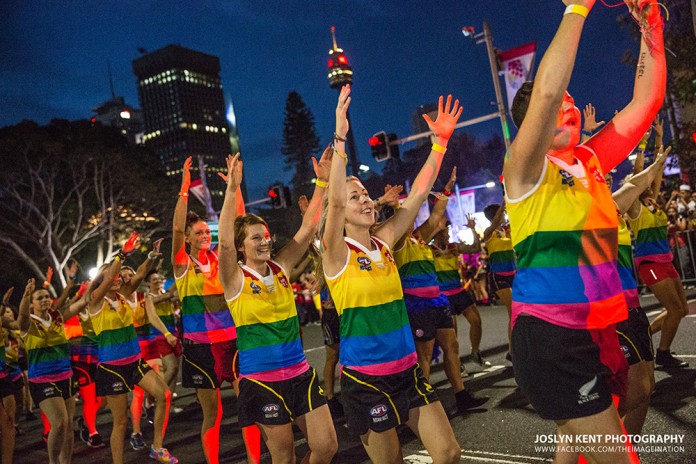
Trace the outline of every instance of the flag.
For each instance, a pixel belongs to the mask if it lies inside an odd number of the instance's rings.
[[[191,181],[189,188],[189,193],[193,194],[201,203],[202,205],[206,206],[204,187],[201,179]]]
[[[506,84],[508,108],[511,107],[514,97],[521,86],[525,81],[530,80],[534,63],[536,48],[536,42],[532,42],[503,52],[498,52],[498,57],[501,62]]]

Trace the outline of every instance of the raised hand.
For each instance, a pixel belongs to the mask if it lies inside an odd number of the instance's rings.
[[[298,200],[298,206],[303,217],[308,208],[309,204],[309,200],[308,200],[307,196],[301,194]]]
[[[72,260],[71,264],[70,265],[66,270],[66,275],[69,281],[70,280],[75,280],[76,278],[79,267],[78,263],[76,260]]]
[[[380,199],[380,203],[384,205],[388,206],[392,208],[396,207],[399,203],[399,197],[403,189],[403,185],[398,185],[392,186],[388,184],[385,187],[385,191],[384,195]]]
[[[162,255],[161,251],[160,253],[160,248],[164,238],[161,238],[153,242],[153,247],[151,251],[148,255],[149,260],[154,260],[160,258]]]
[[[46,279],[43,284],[43,288],[47,288],[51,285],[51,281],[54,273],[53,268],[49,266],[46,273]]]
[[[14,287],[10,287],[4,294],[2,300],[2,304],[7,306],[8,305],[12,294],[14,290]]]
[[[474,216],[471,214],[466,214],[467,223],[467,227],[473,230],[474,229],[476,224]]]
[[[455,166],[452,171],[449,179],[446,185],[445,186],[444,191],[447,192],[451,193],[451,192],[454,187],[456,180],[456,166]]]
[[[229,188],[233,189],[235,191],[241,184],[243,176],[243,163],[240,159],[240,152],[235,155],[229,155],[226,157],[227,169],[227,176],[221,172],[217,174],[225,181]]]
[[[182,175],[182,180],[180,192],[180,195],[184,196],[188,195],[189,188],[191,180],[190,173],[190,168],[192,164],[192,158],[193,157],[189,156],[184,163]]]
[[[663,120],[658,113],[652,127],[655,131],[656,137],[662,138],[664,134]]]
[[[80,286],[77,293],[78,297],[82,297],[85,294],[89,287],[90,283],[89,281],[83,281]]]
[[[347,118],[347,112],[351,101],[350,92],[351,92],[350,85],[346,85],[341,88],[336,109],[336,127],[335,131],[338,136],[345,139],[349,129],[349,124]]]
[[[315,157],[312,157],[313,166],[315,174],[318,180],[323,182],[327,182],[330,176],[331,165],[331,161],[333,156],[333,148],[330,144],[324,151],[321,156],[318,162]]]
[[[664,165],[672,147],[671,146],[667,146],[666,150],[664,146],[660,146],[655,156],[654,164],[661,163],[659,164]]]
[[[35,280],[34,278],[30,278],[27,282],[23,296],[26,298],[31,298],[31,296],[35,289]]]
[[[443,97],[440,95],[438,102],[438,114],[436,120],[434,121],[426,114],[422,114],[431,131],[442,141],[448,141],[452,134],[456,124],[463,111],[463,107],[460,107],[458,98],[452,106],[452,96],[448,95],[446,102],[443,107]]]
[[[131,253],[138,247],[140,240],[140,235],[135,231],[133,231],[129,238],[123,246],[121,250],[125,256]]]
[[[589,132],[593,132],[599,127],[605,123],[605,121],[596,122],[596,111],[593,105],[591,103],[586,105],[583,111],[584,120],[583,129],[584,130]]]

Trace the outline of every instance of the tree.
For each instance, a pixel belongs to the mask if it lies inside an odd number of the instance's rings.
[[[97,265],[109,259],[129,231],[137,228],[145,241],[153,234],[167,227],[158,217],[170,217],[163,214],[175,188],[157,168],[156,157],[140,147],[129,146],[125,138],[115,129],[83,121],[53,120],[48,126],[40,126],[30,121],[0,129],[0,163],[4,168],[0,173],[0,243],[5,251],[20,261],[20,266],[11,271],[14,276],[35,275],[44,280],[47,266],[53,267],[62,288],[66,282],[62,270],[70,260],[88,248],[97,255]]]
[[[297,92],[291,91],[286,100],[283,134],[283,142],[281,151],[285,158],[285,164],[295,170],[291,181],[293,189],[293,199],[297,199],[301,195],[310,195],[313,189],[311,181],[315,176],[311,160],[311,156],[319,157],[321,150],[320,140],[316,133],[314,118],[310,110]]]

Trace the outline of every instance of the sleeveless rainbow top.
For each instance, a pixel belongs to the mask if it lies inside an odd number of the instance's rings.
[[[70,361],[70,353],[69,344],[65,332],[61,315],[56,311],[51,309],[47,311],[48,320],[44,320],[33,314],[30,317],[29,331],[21,333],[27,351],[28,373],[28,380],[35,383],[55,382],[67,379],[73,376]]]
[[[176,335],[177,331],[174,316],[174,306],[171,300],[167,299],[168,300],[161,301],[155,304],[155,309],[158,316],[169,332]],[[153,325],[152,330],[152,334],[157,338],[165,338]]]
[[[454,295],[464,291],[461,281],[461,276],[459,270],[458,256],[455,252],[456,245],[452,244],[448,244],[446,250],[442,250],[435,246],[432,247],[434,265],[441,293],[448,296]]]
[[[514,200],[506,199],[518,269],[513,286],[512,324],[520,314],[529,314],[553,324],[572,329],[594,329],[603,328],[627,318],[627,308],[617,268],[618,244],[618,221],[615,206],[611,194],[604,181],[599,162],[591,150],[581,145],[575,148],[575,163],[570,165],[547,155],[540,178],[535,187],[521,198]]]
[[[88,363],[98,363],[98,341],[87,308],[84,311],[79,313],[65,322],[65,327],[66,333],[70,342],[71,360]]]
[[[129,364],[141,358],[141,352],[133,322],[133,311],[122,295],[118,295],[116,300],[104,299],[102,306],[98,312],[90,315],[95,332],[98,338],[98,354],[100,363],[119,365]]]
[[[271,274],[264,277],[244,264],[241,268],[244,280],[239,294],[226,301],[237,327],[237,345],[241,375],[263,381],[280,381],[297,375],[309,369],[300,338],[300,329],[293,291],[286,273],[280,265],[272,260],[267,262]]]
[[[617,266],[624,295],[629,308],[636,308],[640,307],[640,303],[638,294],[637,285],[633,270],[633,256],[631,236],[630,231],[623,217],[619,216],[618,241],[618,261]]]
[[[344,239],[348,247],[348,254],[345,265],[337,275],[325,277],[339,317],[341,342],[340,347],[340,364],[367,375],[380,376],[401,372],[417,363],[414,341],[406,312],[401,284],[397,268],[391,253],[387,246],[377,238],[372,237],[372,244],[377,249],[370,251],[356,241],[346,237]]]
[[[505,236],[504,232],[499,229],[494,232],[486,243],[486,247],[489,255],[490,272],[501,275],[514,275],[516,272],[516,260],[511,238]]]
[[[230,312],[225,301],[223,288],[219,280],[217,255],[211,251],[207,251],[208,265],[202,265],[189,256],[188,267],[182,276],[175,276],[179,297],[181,301],[181,315],[183,324],[184,338],[197,343],[213,343],[234,340],[236,336],[236,328]]]
[[[139,342],[150,342],[155,339],[155,335],[153,334],[154,328],[150,321],[146,310],[144,296],[143,292],[137,292],[135,301],[126,300],[126,302],[133,312],[133,324]]]
[[[440,294],[437,275],[433,261],[433,252],[427,244],[412,235],[406,239],[402,248],[394,252],[394,259],[397,264],[404,294],[425,298],[437,298]]]
[[[637,267],[643,262],[670,263],[673,259],[673,255],[669,246],[667,225],[668,221],[665,212],[656,206],[654,212],[641,203],[641,208],[638,217],[634,219],[627,215],[627,221],[635,237],[635,252],[634,256]]]

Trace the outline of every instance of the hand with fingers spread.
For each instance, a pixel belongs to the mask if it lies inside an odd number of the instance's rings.
[[[392,186],[388,184],[385,187],[385,192],[383,196],[379,198],[380,205],[385,205],[395,209],[399,203],[399,199],[400,195],[403,190],[403,185],[398,185]]]
[[[349,129],[349,125],[347,117],[347,114],[351,99],[350,95],[351,89],[349,84],[342,87],[339,96],[338,103],[336,109],[336,121],[335,136],[345,139]]]
[[[605,121],[596,121],[596,111],[593,105],[590,103],[585,106],[583,112],[584,120],[583,131],[590,133],[585,135],[589,135],[602,125],[605,124]]]
[[[128,255],[134,251],[139,245],[140,241],[140,235],[135,231],[133,231],[129,238],[123,246],[119,254],[123,253],[124,257]]]
[[[161,244],[164,240],[165,239],[161,238],[153,242],[153,246],[152,250],[148,254],[148,258],[152,261],[162,257],[162,253],[160,251]]]
[[[448,95],[446,102],[443,106],[443,96],[440,96],[438,102],[438,112],[435,122],[426,114],[422,114],[431,131],[445,144],[446,144],[453,132],[458,119],[461,115],[464,108],[459,105],[459,99],[455,100],[452,106],[452,95]]]
[[[470,214],[466,214],[467,223],[467,227],[473,230],[474,230],[476,223],[475,219],[473,215],[469,213]]]
[[[192,158],[193,157],[189,156],[184,163],[182,175],[182,179],[180,191],[179,195],[186,200],[188,196],[189,189],[191,180],[190,170],[192,163]]]
[[[243,163],[240,159],[240,152],[235,155],[229,155],[226,157],[227,171],[226,175],[219,171],[218,174],[225,182],[231,191],[236,192],[237,189],[241,184],[243,176]]]
[[[330,144],[323,152],[318,162],[315,157],[312,157],[313,166],[317,181],[323,183],[318,185],[325,187],[329,179],[330,175],[331,166],[331,162],[333,155],[333,148]]]

